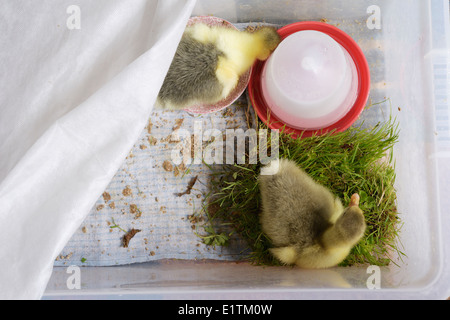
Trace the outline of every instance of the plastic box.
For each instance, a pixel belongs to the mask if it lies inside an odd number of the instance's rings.
[[[401,240],[406,257],[391,266],[378,270],[366,267],[335,268],[324,270],[305,270],[281,267],[260,267],[242,263],[207,261],[167,261],[115,267],[90,267],[81,269],[81,290],[68,290],[66,283],[69,276],[64,268],[55,268],[44,296],[45,299],[76,298],[167,299],[325,299],[329,298],[408,299],[413,298],[444,299],[450,296],[450,144],[449,117],[449,4],[447,0],[410,1],[370,0],[331,0],[275,1],[249,0],[220,2],[199,0],[192,15],[214,15],[232,22],[261,22],[284,24],[306,20],[327,21],[351,35],[360,46],[368,59],[372,82],[369,101],[376,102],[390,98],[392,110],[371,108],[362,114],[369,122],[381,120],[392,112],[400,122],[400,140],[394,151],[396,161],[398,208],[404,225],[401,231]],[[380,283],[373,281],[379,272]]]

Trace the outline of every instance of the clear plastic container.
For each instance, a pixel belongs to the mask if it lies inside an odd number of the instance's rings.
[[[55,268],[43,298],[50,299],[69,298],[212,299],[324,299],[331,298],[406,299],[413,298],[444,299],[450,295],[450,145],[449,118],[449,9],[447,0],[410,1],[406,0],[381,0],[377,1],[341,0],[316,1],[312,0],[276,2],[272,1],[250,0],[220,2],[199,0],[192,15],[215,15],[233,23],[262,21],[281,25],[308,20],[325,21],[347,32],[359,45],[367,58],[371,72],[371,90],[368,102],[374,104],[389,97],[391,109],[373,106],[362,113],[361,117],[368,124],[374,124],[393,114],[400,123],[400,140],[393,151],[396,162],[398,209],[404,224],[400,234],[403,250],[407,256],[388,267],[378,269],[366,266],[320,270],[305,270],[294,268],[253,266],[246,263],[207,261],[167,261],[115,267],[90,267],[81,269],[81,290],[69,290],[66,285],[69,275],[66,268]]]

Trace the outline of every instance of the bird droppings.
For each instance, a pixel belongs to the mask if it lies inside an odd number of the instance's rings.
[[[153,136],[148,136],[148,141],[150,146],[153,146],[157,144],[158,140]]]
[[[73,256],[73,252],[68,253],[70,254],[65,255],[65,256],[61,254],[58,256],[57,257],[55,260],[57,261],[62,260],[68,260]]]
[[[175,131],[179,129],[183,123],[184,122],[184,118],[180,118],[181,119],[177,119],[175,122],[175,126],[173,127],[173,131]]]
[[[225,117],[234,117],[236,115],[230,108],[226,108],[222,113],[222,116]]]
[[[198,176],[192,177],[188,184],[187,188],[184,192],[180,193],[176,193],[174,194],[178,197],[184,196],[182,195],[190,194],[192,189],[196,182],[198,178]]]
[[[162,166],[164,169],[164,170],[169,172],[173,171],[173,167],[172,163],[168,160],[165,160],[162,165]]]
[[[152,132],[153,124],[151,118],[148,120],[148,123],[146,127],[148,135],[149,134],[153,133]]]
[[[132,228],[129,232],[124,235],[122,241],[122,245],[124,248],[128,248],[129,243],[132,238],[138,233],[142,231],[141,230]]]
[[[142,211],[138,208],[136,204],[130,204],[130,213],[135,215],[135,219],[137,219],[141,217],[142,213]]]
[[[179,174],[180,173],[179,170],[178,166],[175,166],[174,169],[173,173],[174,171],[174,175],[176,178]]]
[[[105,202],[106,203],[111,200],[111,196],[108,192],[104,192],[102,195],[103,198]]]
[[[122,191],[122,194],[125,196],[131,196],[132,194],[132,188],[131,190],[130,186],[127,185]]]

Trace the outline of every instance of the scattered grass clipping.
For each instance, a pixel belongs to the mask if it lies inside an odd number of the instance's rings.
[[[331,133],[321,136],[315,136],[302,139],[296,139],[280,131],[279,149],[280,157],[293,160],[315,180],[328,188],[342,200],[344,206],[348,205],[352,193],[360,194],[360,208],[364,211],[367,227],[364,237],[352,250],[350,254],[339,266],[347,266],[368,263],[372,265],[385,266],[392,262],[391,257],[395,254],[400,258],[403,254],[399,249],[398,233],[401,225],[396,206],[396,193],[394,188],[395,176],[395,165],[392,155],[392,149],[399,136],[398,124],[392,117],[387,122],[378,124],[372,128],[353,127],[341,133]],[[281,265],[278,261],[270,255],[268,250],[271,246],[269,238],[262,232],[259,220],[261,199],[257,180],[261,165],[259,164],[227,165],[211,168],[211,193],[206,197],[202,210],[198,214],[207,214],[203,226],[206,235],[199,235],[206,244],[219,245],[227,245],[232,232],[228,233],[230,227],[248,243],[249,253],[248,260],[257,265]],[[266,128],[264,124],[260,123],[260,128]]]

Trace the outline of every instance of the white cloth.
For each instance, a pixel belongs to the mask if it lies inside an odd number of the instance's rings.
[[[145,126],[149,115],[182,33],[195,4],[195,0],[123,0],[31,1],[3,0],[0,5],[0,222],[2,228],[0,235],[0,299],[37,299],[42,296],[51,273],[53,262],[71,236],[78,228],[119,167]]]

